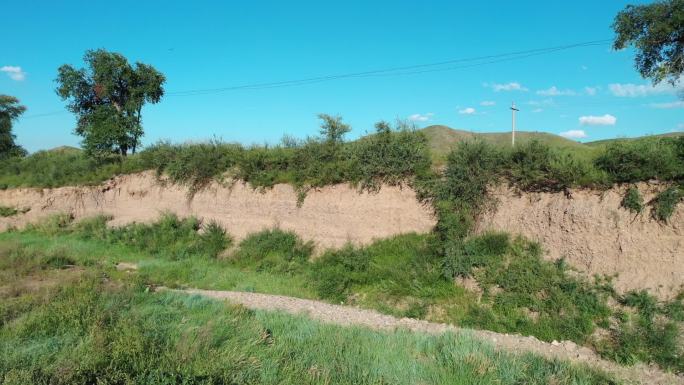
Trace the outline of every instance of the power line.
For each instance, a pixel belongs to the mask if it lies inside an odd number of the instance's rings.
[[[341,79],[365,77],[390,76],[400,76],[433,72],[451,71],[451,70],[474,67],[552,53],[577,48],[604,45],[613,40],[609,39],[605,39],[558,46],[542,48],[491,55],[475,57],[454,59],[437,62],[357,72],[333,75],[320,76],[300,79],[271,82],[265,82],[231,86],[217,88],[199,89],[170,92],[166,95],[173,96],[187,96],[202,95],[239,90],[253,90],[297,86]],[[473,62],[474,63],[442,68],[430,68],[451,64]]]
[[[203,95],[240,90],[257,90],[305,85],[350,78],[362,78],[412,75],[436,72],[443,72],[476,67],[532,57],[578,48],[604,45],[613,39],[604,39],[550,47],[540,48],[474,57],[453,59],[436,62],[349,73],[313,77],[300,79],[271,82],[264,82],[216,88],[198,89],[180,91],[166,92],[167,96],[192,96]],[[67,111],[62,110],[26,116],[21,119],[28,119],[45,117],[67,113]],[[453,66],[444,66],[458,63],[467,63]]]

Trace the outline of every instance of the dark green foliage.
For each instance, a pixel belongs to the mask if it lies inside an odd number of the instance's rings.
[[[619,50],[632,46],[636,49],[635,67],[644,78],[650,78],[654,84],[667,80],[673,84],[677,82],[684,71],[684,32],[682,28],[684,17],[684,0],[660,0],[650,4],[636,5],[628,5],[625,9],[618,13],[612,26],[616,34],[613,45],[614,49]]]
[[[19,104],[19,100],[14,97],[0,94],[0,160],[2,160],[16,156],[21,157],[26,155],[26,151],[20,146],[15,143],[15,136],[12,132],[12,123],[17,119],[25,112],[26,108],[25,106]]]
[[[595,163],[598,168],[608,174],[613,182],[627,183],[657,179],[666,181],[684,178],[684,158],[682,150],[682,138],[665,138],[646,138],[636,141],[619,141],[609,144],[603,152],[597,156]]]
[[[4,206],[0,205],[0,217],[8,217],[16,215],[19,211],[16,208],[12,207]]]
[[[158,103],[164,94],[163,85],[166,78],[151,66],[141,63],[131,66],[123,55],[99,49],[86,51],[83,59],[88,68],[76,69],[69,65],[62,65],[58,71],[58,84],[57,93],[64,100],[68,100],[68,109],[77,116],[78,121],[75,133],[83,137],[83,147],[89,155],[99,157],[108,157],[115,153],[126,157],[130,149],[134,154],[143,134],[141,111],[145,103]]]
[[[149,167],[140,163],[140,159],[137,155],[128,157],[124,160],[94,160],[85,156],[83,152],[76,149],[41,151],[26,157],[14,157],[0,162],[0,183],[4,188],[25,187],[58,187],[68,185],[91,185],[100,183],[118,174],[125,174],[142,171]]]
[[[234,144],[225,144],[213,139],[211,142],[189,145],[173,145],[166,143],[160,143],[151,147],[140,155],[145,164],[155,168],[159,176],[166,174],[173,183],[184,185],[188,187],[190,196],[204,188],[213,180],[221,180],[223,174],[237,163],[243,151],[241,146]]]
[[[202,252],[214,258],[216,258],[226,249],[232,245],[232,238],[218,222],[212,220],[201,228],[200,240],[202,244]]]
[[[684,306],[681,297],[665,303],[659,303],[655,297],[643,290],[628,292],[618,300],[621,304],[634,310],[627,312],[619,312],[616,316],[618,325],[610,329],[610,336],[597,344],[597,350],[603,355],[624,364],[632,364],[638,362],[655,362],[664,368],[679,372],[684,372],[684,346],[680,343],[681,333],[682,310]]]
[[[464,244],[463,253],[453,264],[460,269],[454,273],[474,277],[492,304],[491,308],[472,309],[462,321],[465,325],[499,331],[515,331],[525,334],[532,334],[543,340],[563,339],[572,340],[582,344],[593,331],[596,324],[604,323],[610,313],[605,303],[606,298],[596,286],[579,278],[574,278],[566,272],[563,264],[556,264],[542,260],[540,245],[519,239],[509,244],[506,234],[489,234],[470,239]],[[536,314],[535,318],[530,318],[529,313]]]
[[[249,267],[257,271],[286,272],[300,272],[306,262],[307,263],[313,251],[313,244],[310,242],[304,242],[295,234],[291,232],[287,232],[277,229],[266,230],[252,234],[240,242],[239,247],[231,257],[231,261],[241,267]]]
[[[376,133],[361,139],[350,145],[352,152],[353,168],[358,175],[355,179],[360,180],[363,188],[372,189],[378,189],[381,184],[398,185],[410,180],[414,177],[423,178],[429,177],[430,161],[426,138],[423,134],[415,131],[413,127],[399,120],[394,131],[387,122],[380,122],[376,124]]]
[[[512,183],[524,190],[533,191],[558,191],[582,184],[588,184],[595,181],[596,177],[590,179],[591,169],[591,164],[572,155],[571,153],[552,148],[538,141],[534,140],[521,146],[516,147],[507,158],[504,165],[504,173]]]
[[[682,199],[684,195],[681,188],[677,186],[672,186],[659,193],[652,203],[653,207],[652,214],[655,219],[665,222],[671,217],[675,210],[677,205]]]
[[[231,239],[218,224],[211,222],[205,226],[204,231],[200,233],[201,222],[193,217],[181,219],[174,214],[164,214],[159,221],[151,224],[133,224],[111,229],[106,229],[107,218],[99,217],[83,222],[75,227],[76,232],[86,238],[104,240],[111,243],[128,245],[136,249],[175,260],[184,259],[193,256],[201,256],[215,258],[232,243]]]
[[[627,209],[634,213],[641,213],[644,207],[644,201],[642,196],[639,191],[636,187],[631,187],[627,189],[627,190],[623,199],[621,203],[622,206]]]

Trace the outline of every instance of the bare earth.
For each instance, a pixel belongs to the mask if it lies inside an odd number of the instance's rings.
[[[633,289],[648,288],[660,298],[667,298],[677,294],[684,282],[684,204],[679,204],[676,211],[667,224],[654,220],[650,214],[650,207],[646,208],[644,213],[636,215],[621,207],[621,202],[628,186],[617,186],[604,192],[584,189],[571,190],[569,198],[563,193],[530,193],[518,194],[514,190],[501,187],[492,192],[499,201],[497,210],[484,216],[478,225],[480,231],[492,229],[523,235],[542,244],[546,258],[554,260],[563,257],[572,266],[591,275],[597,274],[608,275],[619,274],[614,281],[615,288],[622,292]],[[655,183],[641,183],[637,185],[647,203],[659,192],[666,187]]]
[[[260,192],[240,183],[225,186],[214,183],[189,201],[186,188],[172,185],[160,186],[152,171],[118,177],[98,187],[68,187],[52,189],[22,189],[0,190],[0,205],[31,209],[27,213],[0,219],[0,230],[13,226],[19,227],[51,214],[66,212],[80,218],[101,214],[113,215],[112,225],[155,221],[163,211],[170,211],[182,216],[194,215],[205,220],[216,220],[238,240],[251,233],[273,227],[294,231],[305,239],[314,241],[319,248],[340,247],[346,243],[367,244],[377,239],[410,232],[428,233],[436,223],[431,208],[417,202],[415,192],[409,188],[383,186],[378,193],[363,193],[345,184],[330,186],[309,192],[302,206],[297,208],[297,194],[291,186],[282,184]],[[492,192],[499,202],[496,210],[483,216],[478,223],[478,231],[500,230],[522,235],[541,242],[546,252],[545,257],[552,260],[564,257],[569,264],[590,275],[599,274],[618,275],[613,284],[620,291],[648,288],[661,298],[673,297],[684,283],[684,204],[680,204],[667,225],[653,220],[649,212],[636,216],[619,206],[627,186],[617,186],[606,191],[573,190],[569,197],[562,193],[520,193],[502,186]],[[638,185],[648,202],[664,185],[643,183]]]
[[[0,230],[12,226],[19,227],[48,215],[62,212],[71,213],[77,218],[90,217],[99,214],[113,215],[112,226],[136,222],[151,222],[157,220],[162,212],[169,211],[183,217],[193,215],[205,220],[216,220],[238,241],[251,233],[274,227],[293,231],[323,248],[343,246],[347,241],[365,245],[377,239],[408,232],[429,232],[435,223],[430,209],[418,203],[412,189],[385,186],[377,193],[359,193],[357,189],[344,184],[329,186],[309,192],[302,206],[297,208],[297,194],[291,185],[280,184],[260,192],[240,182],[225,186],[214,183],[188,201],[187,188],[173,185],[161,186],[152,172],[121,176],[101,186],[93,187],[67,187],[52,189],[17,189],[0,191],[0,205],[31,209],[26,214],[0,219]]]
[[[684,377],[663,372],[657,367],[640,364],[630,367],[623,367],[613,362],[604,360],[591,350],[568,341],[552,343],[543,342],[533,337],[529,337],[474,330],[461,329],[452,325],[436,323],[406,318],[398,318],[369,310],[346,306],[328,304],[323,302],[276,295],[243,292],[188,289],[181,292],[218,299],[227,300],[232,303],[242,305],[248,308],[272,311],[281,311],[292,314],[302,314],[319,321],[345,326],[356,325],[381,330],[389,331],[400,329],[435,334],[447,332],[465,332],[492,343],[496,348],[515,353],[531,352],[548,358],[565,360],[585,364],[604,371],[627,383],[654,384],[684,384]]]

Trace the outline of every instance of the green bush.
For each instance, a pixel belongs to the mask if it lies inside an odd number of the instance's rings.
[[[82,151],[75,149],[41,151],[25,157],[16,157],[0,161],[0,184],[6,188],[25,187],[56,187],[68,185],[91,185],[100,183],[118,174],[123,174],[141,171],[148,168],[141,160],[140,156],[136,155],[125,158],[115,158],[99,161],[86,157]]]
[[[232,255],[230,260],[240,266],[249,267],[257,271],[287,272],[291,273],[301,271],[303,264],[307,263],[313,252],[313,242],[303,242],[297,235],[292,232],[287,232],[276,228],[251,234],[241,241],[238,248]]]
[[[627,141],[618,141],[611,144],[596,158],[595,163],[598,168],[608,173],[614,182],[635,182],[656,179],[668,181],[684,178],[684,156],[682,156],[682,139],[664,138],[644,138],[639,140]]]
[[[658,194],[652,203],[653,207],[652,214],[655,219],[666,222],[672,215],[675,211],[677,205],[682,199],[684,195],[678,186],[672,186],[663,191]]]
[[[223,250],[231,245],[232,239],[217,223],[211,222],[204,226],[204,232],[200,233],[201,223],[198,219],[191,217],[180,219],[174,214],[166,213],[156,222],[150,224],[136,223],[109,229],[105,226],[108,218],[102,216],[82,221],[74,226],[73,230],[79,235],[87,239],[100,239],[111,243],[127,245],[142,251],[176,260],[197,256],[216,258]]]
[[[12,207],[4,206],[0,205],[0,217],[8,217],[16,215],[19,211],[16,208]]]
[[[602,355],[623,364],[633,364],[637,362],[655,362],[664,368],[672,370],[679,373],[684,372],[684,348],[680,343],[681,333],[681,311],[684,307],[681,297],[666,303],[661,303],[646,291],[630,291],[618,299],[621,304],[634,310],[630,312],[618,312],[617,317],[617,326],[611,328],[609,337],[597,342],[597,349]]]
[[[642,213],[644,206],[644,201],[642,196],[639,191],[636,187],[629,187],[626,192],[624,197],[621,203],[622,206],[627,209],[634,213]]]

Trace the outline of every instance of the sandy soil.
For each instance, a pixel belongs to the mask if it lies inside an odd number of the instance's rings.
[[[545,250],[546,258],[554,260],[563,257],[574,267],[591,275],[596,274],[618,275],[614,282],[616,289],[623,291],[634,289],[648,288],[661,298],[670,297],[678,292],[684,282],[684,204],[679,204],[675,213],[666,225],[651,218],[649,207],[640,215],[635,215],[620,206],[627,186],[619,186],[603,192],[588,190],[572,190],[568,197],[563,193],[530,193],[518,194],[514,190],[502,187],[495,190],[493,195],[499,200],[497,210],[484,216],[478,225],[479,231],[500,230],[522,235],[541,242]],[[637,186],[647,202],[666,186],[653,183],[642,183]]]
[[[183,292],[229,301],[252,309],[275,310],[293,314],[303,314],[319,321],[346,326],[357,325],[382,330],[406,329],[411,331],[437,334],[449,331],[456,332],[465,332],[491,343],[497,348],[515,353],[531,352],[549,358],[553,358],[586,364],[609,373],[627,383],[656,384],[684,384],[684,377],[665,373],[655,366],[649,366],[641,364],[630,367],[623,367],[613,362],[604,360],[591,350],[568,341],[547,343],[532,337],[497,333],[486,331],[460,329],[452,325],[435,323],[407,318],[398,318],[369,310],[346,306],[328,304],[323,302],[276,295],[242,292],[190,289]]]
[[[72,213],[77,219],[103,213],[113,216],[112,225],[118,225],[134,222],[150,222],[158,219],[162,212],[169,211],[181,216],[194,215],[204,220],[217,220],[237,241],[252,233],[273,227],[294,231],[306,239],[315,241],[318,247],[340,247],[349,242],[365,244],[377,239],[408,232],[429,232],[435,224],[430,209],[417,202],[415,194],[411,189],[385,186],[377,193],[360,193],[355,189],[345,184],[330,186],[309,192],[302,206],[297,208],[297,194],[291,186],[284,184],[259,192],[242,183],[235,183],[231,186],[212,185],[189,201],[186,189],[177,185],[161,186],[152,172],[117,177],[101,187],[68,187],[52,189],[17,189],[0,191],[0,205],[31,209],[27,213],[8,218],[0,218],[0,230],[9,226],[19,227],[51,214],[62,212]]]

